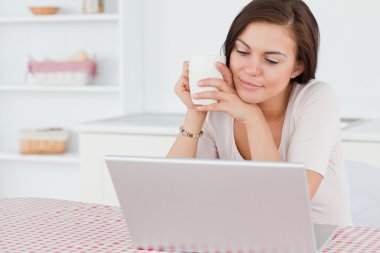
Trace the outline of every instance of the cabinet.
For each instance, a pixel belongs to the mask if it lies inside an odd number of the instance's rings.
[[[96,121],[81,125],[78,129],[80,133],[80,160],[82,200],[88,202],[93,202],[101,204],[117,205],[119,204],[103,157],[108,154],[115,155],[146,156],[165,157],[178,134],[178,127],[183,123],[184,115],[178,114],[152,114],[144,113],[130,116]],[[342,131],[344,158],[370,164],[380,168],[380,119],[360,122],[354,126],[346,127]]]
[[[57,197],[49,194],[55,186],[46,184],[50,179],[40,180],[36,176],[29,185],[18,182],[16,178],[24,176],[21,168],[28,167],[38,173],[39,168],[48,167],[52,170],[67,168],[67,173],[79,189],[79,170],[78,135],[74,128],[82,122],[142,111],[142,47],[140,42],[142,37],[141,25],[143,1],[123,0],[105,0],[105,14],[82,14],[82,1],[74,0],[56,1],[12,1],[0,0],[0,158],[0,172],[2,180],[15,179],[7,184],[19,189],[17,193],[3,187],[0,188],[0,197],[9,196],[30,195],[31,189],[36,185],[45,185],[39,192],[31,195]],[[35,84],[33,79],[26,76],[28,57],[31,56],[39,61],[47,57],[58,60],[68,58],[73,52],[84,50],[91,56],[95,56],[98,66],[98,75],[90,85],[78,87],[58,86],[43,87]],[[24,156],[18,154],[18,133],[21,128],[43,128],[45,127],[63,127],[70,130],[70,138],[67,152],[63,155],[51,156],[30,155]],[[27,8],[33,5],[56,5],[61,7],[59,14],[48,16],[34,16]],[[67,198],[80,199],[78,195]],[[59,192],[67,190],[63,185]],[[65,198],[63,193],[59,198]],[[128,51],[133,47],[133,52]]]
[[[165,157],[173,144],[178,134],[178,127],[183,123],[184,115],[176,114],[152,114],[144,113],[128,116],[91,122],[78,126],[80,149],[80,177],[82,196],[82,201],[102,204],[115,205],[119,205],[109,173],[104,160],[105,155],[119,155],[138,156]]]
[[[342,131],[343,146],[344,158],[348,160],[353,160],[368,164],[376,167],[380,169],[380,119],[373,119],[369,120],[363,120],[357,124]]]
[[[104,160],[105,155],[109,154],[116,155],[143,156],[160,157],[165,157],[175,140],[176,135],[159,135],[141,134],[143,135],[128,134],[80,133],[81,175],[82,200],[86,202],[91,202],[100,204],[115,205],[119,205],[113,185]]]

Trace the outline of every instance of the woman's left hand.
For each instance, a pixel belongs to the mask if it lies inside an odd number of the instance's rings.
[[[233,78],[231,72],[225,64],[221,63],[217,63],[216,66],[223,76],[223,79],[217,78],[210,78],[202,79],[199,83],[199,87],[214,87],[218,90],[214,91],[199,92],[193,95],[193,99],[213,99],[218,101],[217,103],[206,105],[198,106],[196,110],[203,111],[221,111],[229,113],[231,116],[237,120],[244,122],[248,120],[258,113],[259,109],[256,104],[248,104],[241,100],[236,91],[233,82]]]

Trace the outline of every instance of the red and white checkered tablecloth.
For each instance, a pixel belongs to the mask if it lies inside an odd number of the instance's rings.
[[[30,253],[57,252],[128,252],[145,253],[149,251],[137,250],[131,246],[130,236],[120,208],[79,202],[37,198],[2,198],[0,202],[0,253],[14,252],[26,252]],[[356,227],[346,227],[338,230],[336,234],[324,252],[327,253],[338,252],[342,253],[351,252],[369,253],[380,252],[380,229],[375,229]]]

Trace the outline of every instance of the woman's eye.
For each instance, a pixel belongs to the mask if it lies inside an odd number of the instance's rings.
[[[247,55],[250,53],[243,51],[237,49],[237,52],[241,55]]]
[[[266,59],[267,62],[271,64],[278,64],[278,62],[277,61],[269,60],[271,59]]]

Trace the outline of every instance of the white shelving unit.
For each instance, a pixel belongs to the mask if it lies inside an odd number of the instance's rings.
[[[68,152],[62,155],[21,155],[14,151],[15,152],[0,152],[0,161],[10,161],[25,162],[46,163],[56,163],[73,165],[77,165],[79,162],[79,157],[77,153],[72,153]]]
[[[22,172],[28,171],[34,178],[33,171],[37,173],[49,169],[62,173],[67,169],[67,177],[72,177],[69,182],[79,181],[79,156],[76,126],[85,122],[107,118],[117,117],[125,114],[142,112],[142,85],[143,53],[142,36],[143,25],[142,18],[144,1],[124,0],[108,0],[104,3],[109,5],[104,14],[81,14],[82,1],[74,0],[50,0],[49,5],[60,5],[62,12],[51,16],[33,16],[28,9],[30,2],[0,0],[0,145],[0,186],[0,198],[5,194],[13,196],[10,192],[28,195],[29,190],[22,185],[18,186],[18,182],[8,182],[13,178],[26,177]],[[91,84],[84,86],[39,86],[32,82],[25,82],[29,54],[38,61],[46,57],[59,60],[67,58],[74,53],[84,50],[91,56],[96,56],[98,74]],[[27,128],[45,128],[47,127],[63,127],[70,130],[70,138],[67,152],[62,155],[18,155],[18,131]],[[31,182],[30,186],[39,185],[42,190],[47,181],[54,182],[58,178],[51,178],[50,171],[41,182]],[[65,195],[65,189],[57,189],[57,196]],[[42,196],[44,192],[34,195]],[[42,1],[36,0],[32,4]],[[4,188],[6,184],[10,188]]]
[[[74,86],[70,87],[68,86],[48,86],[26,85],[0,85],[0,92],[70,92],[93,93],[116,93],[120,92],[120,88],[118,87],[108,87],[104,85],[90,86]]]
[[[85,15],[81,15],[75,14],[77,15],[61,15],[43,16],[11,17],[0,17],[0,24],[16,24],[20,23],[22,24],[45,23],[51,23],[68,22],[72,23],[73,22],[115,22],[119,21],[119,14],[99,14]]]
[[[79,12],[71,14],[61,14],[42,16],[38,16],[27,13],[22,13],[21,10],[27,10],[29,6],[23,6],[19,3],[15,4],[14,9],[19,9],[21,14],[5,15],[0,15],[0,37],[6,38],[13,47],[13,51],[17,51],[19,47],[23,47],[22,41],[18,40],[18,35],[31,30],[35,31],[34,36],[30,36],[31,45],[23,51],[33,55],[36,50],[39,57],[48,57],[56,51],[63,50],[74,52],[82,49],[94,41],[99,41],[99,37],[111,35],[111,39],[116,39],[116,47],[100,47],[90,51],[93,55],[99,56],[98,65],[102,83],[96,83],[97,79],[94,80],[94,84],[83,86],[41,86],[29,83],[25,84],[24,76],[26,71],[27,61],[26,55],[16,60],[15,69],[7,70],[0,74],[0,98],[7,96],[10,104],[20,97],[31,103],[38,103],[40,108],[44,106],[43,95],[50,98],[57,95],[57,103],[65,103],[69,98],[64,97],[73,95],[84,102],[89,102],[88,96],[97,96],[96,101],[90,99],[92,103],[105,103],[105,110],[99,113],[101,118],[121,115],[123,106],[121,65],[122,32],[120,21],[119,0],[113,0],[115,9],[111,13],[97,14],[80,14],[81,3],[72,1],[67,3],[65,7],[76,8]],[[78,156],[76,144],[70,146],[69,155],[55,156],[24,156],[10,150],[17,150],[18,141],[17,130],[10,134],[0,131],[0,149],[10,151],[0,152],[0,160],[15,161],[28,161],[65,163],[66,162],[79,164],[79,159],[74,159],[73,156]],[[62,125],[69,128],[81,123],[81,121],[69,122],[68,117],[63,117],[61,125],[57,122],[49,122],[49,118],[37,122],[27,121],[24,125],[18,125],[7,118],[13,118],[12,112],[7,115],[0,116],[0,121],[9,122],[13,129],[18,129],[39,126]],[[72,37],[61,34],[61,39],[50,36],[55,34],[55,29],[63,29],[72,30]],[[97,119],[83,111],[76,117],[85,120]],[[52,40],[52,44],[45,50],[41,50],[40,42]],[[117,75],[117,78],[101,73],[111,67]],[[86,41],[75,47],[75,41],[79,41],[81,37],[88,37]],[[6,66],[7,56],[2,55],[3,60],[0,60],[0,66]],[[107,58],[110,63],[102,68],[102,57]],[[18,116],[23,117],[22,112],[28,115],[28,109],[23,108]],[[58,111],[63,107],[59,106],[55,113],[63,115],[67,112]],[[39,102],[34,101],[34,96],[42,97]],[[33,110],[33,114],[46,114],[42,109],[39,113]],[[73,42],[69,46],[65,45],[71,38]],[[91,31],[95,28],[99,31],[95,34]],[[4,4],[5,0],[0,0],[0,6]],[[109,101],[118,101],[113,103],[108,106]],[[88,28],[88,33],[82,32]],[[11,47],[6,51],[12,51]],[[7,123],[1,123],[2,127]],[[26,67],[21,68],[22,64]],[[107,43],[110,45],[115,43]],[[15,76],[19,76],[18,80]]]

